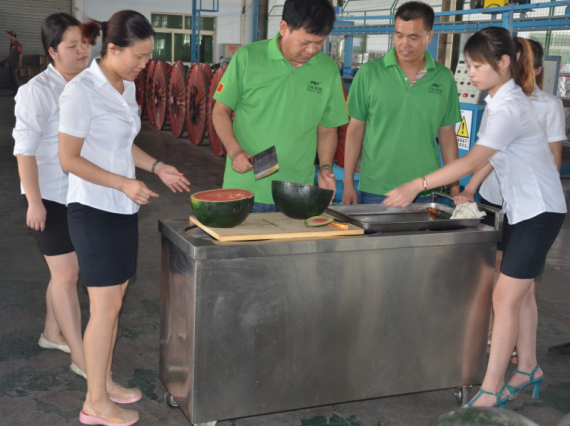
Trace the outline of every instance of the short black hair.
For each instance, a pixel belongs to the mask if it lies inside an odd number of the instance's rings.
[[[425,28],[428,32],[432,30],[435,16],[434,12],[432,7],[426,3],[414,1],[410,1],[401,5],[397,10],[395,15],[395,19],[399,18],[405,21],[407,21],[419,19],[423,19]]]
[[[49,53],[50,46],[56,53],[59,45],[62,41],[63,36],[69,27],[77,27],[81,28],[82,24],[74,17],[65,13],[57,13],[49,16],[43,21],[41,31],[42,43],[47,56],[48,63],[53,63],[53,59]]]
[[[286,0],[284,5],[282,18],[288,25],[291,30],[296,30],[302,28],[309,33],[315,35],[326,36],[332,31],[336,17],[334,9],[331,3],[327,0]]]

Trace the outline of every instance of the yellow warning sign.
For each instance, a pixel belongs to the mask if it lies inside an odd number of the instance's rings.
[[[462,137],[469,138],[469,135],[465,117],[464,116],[457,132],[457,136]]]

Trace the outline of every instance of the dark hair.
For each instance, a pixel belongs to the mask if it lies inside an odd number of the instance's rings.
[[[284,5],[282,19],[287,23],[290,30],[296,30],[302,28],[310,34],[325,36],[332,31],[336,17],[334,9],[331,3],[327,0],[286,0]]]
[[[435,16],[434,12],[432,7],[426,3],[414,1],[410,1],[401,5],[397,10],[395,15],[395,19],[399,18],[405,21],[407,21],[419,19],[423,19],[424,27],[428,32],[432,30]]]
[[[108,21],[102,22],[91,19],[83,25],[83,36],[88,39],[91,45],[95,45],[100,32],[102,33],[102,40],[101,57],[106,56],[108,44],[112,43],[121,48],[132,46],[138,41],[147,39],[156,35],[149,21],[141,13],[131,10],[124,10],[115,13]]]
[[[527,39],[530,45],[533,52],[534,60],[533,68],[536,70],[542,68],[540,73],[535,76],[536,80],[536,84],[542,91],[544,82],[544,71],[543,64],[544,58],[544,51],[543,47],[541,43],[533,39]]]
[[[83,25],[74,17],[65,13],[57,13],[49,16],[43,21],[41,31],[42,43],[47,56],[48,62],[53,64],[53,59],[49,53],[50,46],[56,53],[58,45],[62,42],[63,34],[71,27],[80,27]]]
[[[521,39],[516,42],[509,31],[504,28],[491,26],[479,31],[469,38],[464,48],[464,53],[477,62],[488,63],[495,71],[499,73],[499,67],[498,63],[505,54],[510,58],[510,75],[529,97],[531,95],[536,84],[534,73],[534,57],[531,46],[526,39]],[[521,55],[518,60],[516,58],[518,42]]]

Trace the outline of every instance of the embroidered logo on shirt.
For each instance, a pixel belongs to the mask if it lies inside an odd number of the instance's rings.
[[[310,81],[310,82],[306,90],[313,93],[322,94],[322,90],[323,90],[321,86],[322,84],[322,82]]]
[[[224,86],[224,84],[220,83],[216,91],[218,93],[222,93]]]
[[[437,94],[442,95],[443,93],[442,85],[440,84],[432,83],[428,90],[429,93],[433,93]]]

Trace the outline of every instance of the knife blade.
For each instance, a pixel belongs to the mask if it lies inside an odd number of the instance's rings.
[[[257,180],[264,178],[278,171],[279,168],[275,145],[269,148],[253,156],[249,161],[253,166],[255,178]]]

